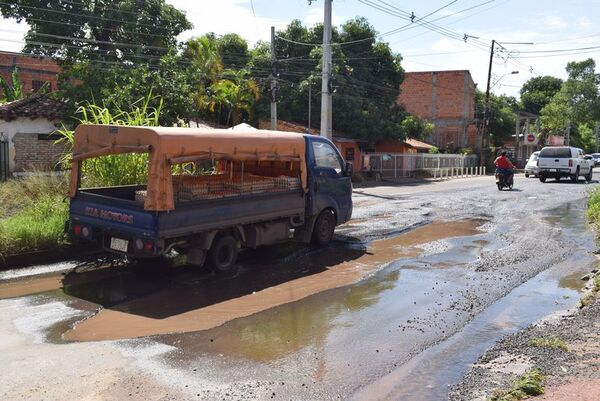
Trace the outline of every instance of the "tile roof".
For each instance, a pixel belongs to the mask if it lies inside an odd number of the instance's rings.
[[[61,119],[64,115],[66,108],[66,103],[52,98],[46,95],[34,95],[27,98],[14,101],[0,105],[0,119],[7,121],[13,120],[19,117],[28,117],[32,119],[41,118],[45,118],[51,120]]]
[[[410,138],[408,138],[403,142],[407,145],[417,149],[430,149],[434,147],[433,145],[414,139]]]

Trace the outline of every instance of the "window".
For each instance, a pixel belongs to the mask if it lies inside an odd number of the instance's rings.
[[[571,158],[571,149],[566,147],[548,147],[541,150],[539,157],[542,158]]]
[[[32,88],[34,91],[38,91],[39,90],[44,86],[45,82],[46,81],[36,80],[32,80]],[[48,89],[49,89],[50,92],[52,90],[50,82],[48,85],[50,85]]]
[[[316,165],[318,167],[333,168],[339,175],[342,171],[342,163],[338,154],[333,147],[326,143],[322,142],[314,141],[312,143],[312,147]]]
[[[348,161],[354,161],[354,148],[346,148],[346,158],[344,158]]]

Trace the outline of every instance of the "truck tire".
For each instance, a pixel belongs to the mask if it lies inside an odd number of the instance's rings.
[[[572,182],[577,182],[579,177],[580,171],[579,167],[577,167],[575,174],[570,177]]]
[[[587,182],[591,182],[593,177],[593,171],[591,167],[589,171],[589,172],[585,177],[585,178]]]
[[[546,181],[546,176],[542,175],[541,173],[539,176],[539,178],[540,182],[545,183]]]
[[[328,209],[322,211],[315,222],[312,234],[312,239],[313,243],[320,245],[324,245],[330,242],[333,237],[335,226],[336,221],[335,216],[332,210]]]
[[[223,273],[231,271],[234,267],[236,263],[238,254],[238,248],[236,239],[227,233],[226,235],[220,236],[215,239],[212,245],[208,256],[211,265],[217,273]]]

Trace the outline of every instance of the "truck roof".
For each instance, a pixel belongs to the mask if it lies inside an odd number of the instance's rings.
[[[171,165],[192,161],[207,160],[260,161],[288,161],[300,163],[301,178],[303,189],[307,189],[307,175],[305,155],[305,134],[263,130],[236,131],[223,129],[210,129],[167,127],[140,127],[82,124],[75,129],[73,152],[73,166],[71,175],[70,196],[75,197],[81,160],[95,157],[126,153],[149,153],[148,199],[145,208],[155,210],[170,210],[174,208],[171,180]]]

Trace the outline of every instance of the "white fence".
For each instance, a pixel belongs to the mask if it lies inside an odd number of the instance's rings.
[[[368,153],[365,158],[365,167],[370,171],[380,173],[383,178],[396,178],[421,176],[437,178],[441,178],[457,176],[468,176],[485,174],[485,168],[478,167],[478,158],[476,155],[444,154],[400,153]]]

